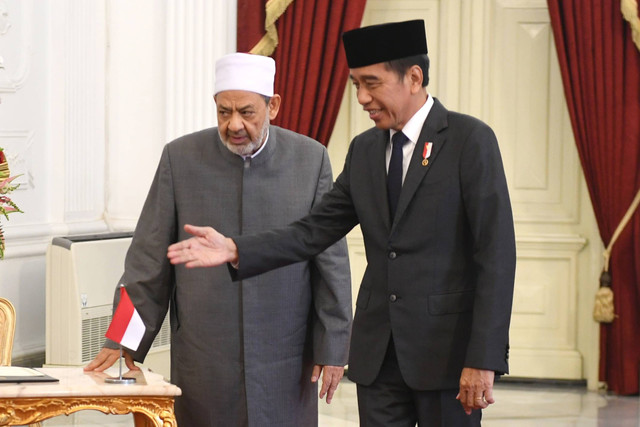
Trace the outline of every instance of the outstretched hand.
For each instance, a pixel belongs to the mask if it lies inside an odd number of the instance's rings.
[[[237,248],[232,239],[226,237],[210,227],[198,227],[187,224],[183,227],[186,232],[194,236],[194,237],[178,242],[169,246],[167,254],[171,264],[184,264],[188,268],[217,266],[229,262],[236,265],[238,261],[238,255]]]

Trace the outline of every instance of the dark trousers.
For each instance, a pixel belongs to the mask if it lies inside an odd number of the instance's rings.
[[[360,423],[360,427],[415,427],[416,423],[421,427],[475,427],[481,425],[481,410],[474,410],[471,415],[467,415],[459,401],[455,398],[458,393],[458,389],[450,390],[422,391],[411,389],[405,382],[400,371],[392,338],[390,340],[385,359],[376,380],[370,386],[357,385],[357,392]]]

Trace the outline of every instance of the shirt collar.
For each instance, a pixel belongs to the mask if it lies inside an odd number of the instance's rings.
[[[267,128],[267,134],[264,142],[258,150],[254,153],[250,155],[240,156],[245,160],[248,158],[252,159],[259,155],[263,150],[267,144],[269,139],[269,131]]]
[[[427,94],[427,99],[423,106],[417,111],[405,125],[401,131],[415,144],[418,140],[423,127],[425,121],[434,103],[433,97]],[[390,137],[392,137],[397,131],[392,129],[390,132]]]

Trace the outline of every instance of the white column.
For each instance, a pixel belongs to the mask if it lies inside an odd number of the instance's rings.
[[[215,72],[215,61],[221,56],[235,51],[236,41],[236,17],[237,1],[211,0],[168,0],[167,5],[167,30],[166,34],[167,70],[166,80],[167,108],[166,135],[169,140],[184,134],[212,126],[216,124],[215,109],[213,95]]]
[[[65,54],[51,59],[65,62],[64,86],[64,178],[64,218],[66,222],[78,222],[101,220],[104,208],[105,128],[105,53],[105,1],[68,0],[66,4],[66,22],[63,28],[65,41]]]

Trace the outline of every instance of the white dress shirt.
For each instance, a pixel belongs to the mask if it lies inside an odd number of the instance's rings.
[[[423,127],[425,121],[434,103],[433,98],[427,93],[427,99],[425,103],[411,118],[405,125],[402,130],[402,131],[409,140],[410,141],[403,146],[403,175],[402,177],[403,183],[407,173],[411,157]],[[390,138],[386,152],[386,167],[388,172],[392,147],[391,139],[397,131],[390,129]]]

